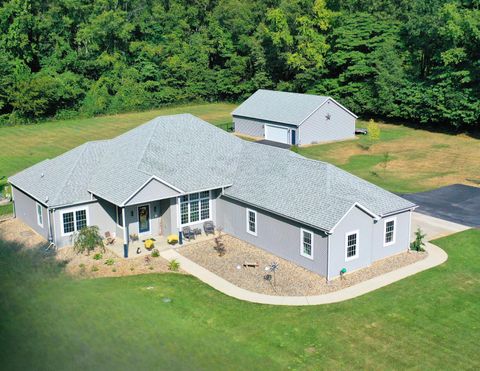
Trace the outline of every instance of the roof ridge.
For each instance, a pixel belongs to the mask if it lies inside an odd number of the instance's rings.
[[[64,189],[68,181],[70,180],[73,173],[77,165],[82,158],[84,154],[90,143],[90,141],[88,141],[77,147],[75,148],[84,147],[79,155],[76,159],[68,174],[65,179],[65,180],[59,188],[59,191],[57,192],[57,196]]]
[[[139,159],[137,162],[135,166],[135,169],[139,170],[147,174],[148,175],[152,176],[154,174],[149,174],[145,171],[140,170],[140,165],[142,162],[146,152],[149,147],[158,126],[159,122],[158,117],[155,118],[153,129],[152,127],[151,131],[152,131],[149,139],[147,144],[144,148],[141,155],[140,154]]]

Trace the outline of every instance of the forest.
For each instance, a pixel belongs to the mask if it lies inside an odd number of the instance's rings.
[[[480,0],[54,0],[5,0],[0,2],[0,125],[33,123],[48,118],[68,118],[146,109],[190,101],[240,101],[259,88],[311,93],[331,96],[362,117],[380,117],[450,130],[474,130],[480,128]]]

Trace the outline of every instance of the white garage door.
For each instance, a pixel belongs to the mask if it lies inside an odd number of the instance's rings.
[[[265,139],[277,142],[288,144],[288,130],[289,129],[276,126],[265,125]]]

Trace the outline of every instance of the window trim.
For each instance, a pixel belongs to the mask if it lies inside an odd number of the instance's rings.
[[[396,234],[397,222],[396,217],[392,217],[384,220],[383,246],[386,247],[395,244],[396,240]],[[387,223],[393,221],[394,223],[393,236],[392,241],[391,241],[387,243],[386,240],[387,227]]]
[[[345,235],[345,260],[346,262],[358,259],[359,255],[360,240],[359,235],[359,230],[352,230],[354,231],[347,232]],[[348,236],[355,234],[356,234],[356,254],[353,256],[349,257],[347,256],[348,246]]]
[[[304,257],[309,259],[314,260],[314,234],[312,231],[302,228],[300,228],[300,255]],[[311,255],[304,253],[304,234],[305,232],[310,234],[311,236]]]
[[[36,208],[37,224],[42,228],[44,228],[43,217],[43,206],[37,202],[36,203]],[[40,208],[40,215],[39,212],[39,206]],[[41,218],[41,223],[40,220],[39,215]]]
[[[213,220],[212,215],[212,190],[204,190],[202,191],[194,192],[186,194],[183,194],[177,197],[177,223],[178,227],[192,226],[193,225],[200,224],[204,222]],[[190,194],[194,194],[199,193],[198,203],[199,207],[198,211],[199,215],[199,221],[190,222],[182,224],[181,219],[181,197],[186,196],[189,198]],[[205,197],[201,198],[199,194],[203,192],[209,192],[208,198],[209,202],[209,217],[206,219],[201,219],[201,200],[208,199]],[[187,202],[188,208],[188,217],[190,221],[190,198]]]
[[[61,235],[62,237],[69,236],[73,235],[74,233],[78,232],[77,227],[76,212],[80,210],[85,210],[86,214],[86,226],[90,226],[89,211],[89,207],[87,206],[80,206],[80,207],[65,209],[61,211],[60,212],[60,219]],[[73,212],[74,231],[66,233],[64,231],[63,215],[72,212]]]
[[[246,232],[254,236],[257,236],[258,234],[258,218],[257,211],[256,211],[252,209],[246,208]],[[250,213],[251,211],[255,216],[255,232],[251,231],[249,227],[250,227],[249,223]]]

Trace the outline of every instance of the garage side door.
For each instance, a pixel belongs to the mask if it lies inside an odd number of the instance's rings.
[[[277,126],[265,125],[265,139],[277,142],[288,144],[288,129],[286,128],[279,127]]]

